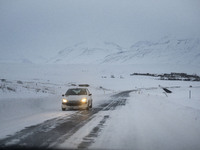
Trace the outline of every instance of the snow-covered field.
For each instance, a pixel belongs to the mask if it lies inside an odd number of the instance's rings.
[[[0,128],[0,139],[4,138],[28,126],[39,124],[49,119],[68,116],[78,111],[70,111],[62,112],[60,107],[61,105],[61,95],[69,88],[73,85],[84,84],[86,83],[90,85],[89,89],[93,95],[93,102],[94,108],[98,105],[110,99],[110,96],[121,91],[132,90],[137,90],[130,93],[125,106],[121,106],[112,111],[103,111],[95,114],[94,118],[81,128],[62,144],[57,146],[60,148],[72,147],[77,148],[82,141],[84,137],[88,135],[91,131],[105,116],[110,116],[104,120],[106,123],[99,128],[102,128],[94,142],[94,143],[87,148],[120,149],[175,149],[185,150],[192,149],[200,149],[199,141],[200,137],[200,82],[184,81],[169,81],[157,80],[156,78],[143,76],[130,76],[130,74],[135,72],[144,73],[160,73],[181,72],[200,75],[199,66],[163,65],[45,65],[23,64],[0,64]],[[167,94],[158,86],[168,87],[173,93]]]
[[[96,148],[100,147],[103,149],[129,149],[146,150],[144,149],[153,150],[167,150],[171,149],[178,150],[196,150],[200,148],[199,140],[200,138],[200,100],[198,92],[200,88],[195,88],[191,90],[197,95],[191,99],[187,99],[186,93],[189,89],[185,87],[178,89],[173,89],[173,93],[167,97],[162,94],[162,90],[142,90],[140,93],[138,92],[131,93],[131,95],[125,107],[121,107],[119,110],[115,110],[111,114],[109,120],[107,121],[103,130],[99,137],[91,147],[92,148]]]
[[[196,150],[200,148],[199,140],[200,136],[200,126],[199,128],[200,120],[200,101],[198,92],[200,88],[193,88],[192,91],[197,95],[191,99],[184,96],[189,89],[185,87],[181,88],[173,89],[173,93],[167,97],[163,94],[161,89],[149,90],[143,90],[131,93],[126,105],[119,108],[119,109],[108,112],[102,112],[96,115],[95,119],[88,123],[69,139],[66,140],[63,144],[59,145],[59,148],[64,148],[68,147],[73,148],[77,148],[86,136],[90,134],[91,130],[88,130],[95,128],[94,124],[95,125],[102,121],[103,116],[109,116],[109,117],[104,125],[100,126],[101,130],[97,138],[93,139],[95,144],[88,148],[95,149],[101,148],[102,149],[132,149],[143,150],[147,149],[152,150],[156,149],[161,150],[166,150],[170,149],[179,150],[185,150],[192,149]],[[90,138],[86,139],[90,141]]]

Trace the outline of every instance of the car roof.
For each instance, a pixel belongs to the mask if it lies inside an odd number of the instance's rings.
[[[68,88],[73,90],[74,89],[88,89],[86,88]]]

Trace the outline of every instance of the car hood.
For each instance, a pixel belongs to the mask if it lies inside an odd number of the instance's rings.
[[[68,95],[70,96],[66,96],[66,99],[70,101],[72,100],[76,101],[74,100],[78,101],[76,100],[81,100],[83,98],[88,98],[88,96],[86,95]]]

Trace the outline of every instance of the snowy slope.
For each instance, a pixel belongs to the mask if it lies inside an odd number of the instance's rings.
[[[183,65],[187,64],[192,65],[200,65],[200,39],[196,38],[185,38],[181,39],[166,37],[156,41],[150,41],[152,40],[144,41],[139,41],[135,43],[128,45],[123,46],[118,43],[110,42],[80,42],[73,45],[66,45],[67,47],[61,50],[47,53],[43,52],[42,50],[40,54],[33,53],[27,54],[18,50],[12,53],[5,51],[0,57],[0,63],[7,63],[40,64],[92,64],[153,64],[179,64]]]
[[[157,42],[143,41],[138,42],[131,46],[129,50],[122,53],[118,53],[112,54],[106,57],[104,62],[121,63],[126,63],[130,64],[134,63],[139,64],[157,63],[182,64],[199,64],[200,62],[200,43],[199,39],[172,39],[164,38]]]
[[[155,64],[159,63],[164,64],[189,64],[196,65],[200,64],[200,39],[179,39],[164,37],[166,38],[161,39],[158,41],[139,41],[132,45],[128,48],[124,48],[118,44],[114,43],[106,42],[98,44],[89,44],[85,42],[68,47],[58,52],[56,56],[48,60],[48,63],[69,64],[86,64],[90,63],[99,64],[105,63],[103,64],[150,64],[148,63]]]
[[[103,62],[105,57],[109,54],[111,54],[121,52],[123,51],[123,48],[117,44],[112,42],[94,43],[85,42],[81,42],[72,46],[59,51],[56,56],[47,61],[49,63],[69,64],[77,64],[82,63],[86,64],[91,63],[99,63]]]
[[[33,64],[38,63],[36,64],[43,63],[45,62],[47,58],[42,55],[43,54],[39,55],[35,54],[34,51],[31,53],[27,55],[28,54],[24,54],[24,52],[19,50],[15,50],[15,52],[13,53],[9,53],[11,52],[4,51],[2,55],[0,55],[0,63],[12,63],[27,64]]]

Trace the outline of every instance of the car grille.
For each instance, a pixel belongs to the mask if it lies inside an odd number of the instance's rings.
[[[70,103],[70,100],[67,104],[67,106],[78,106],[82,104],[80,101],[71,101]]]

